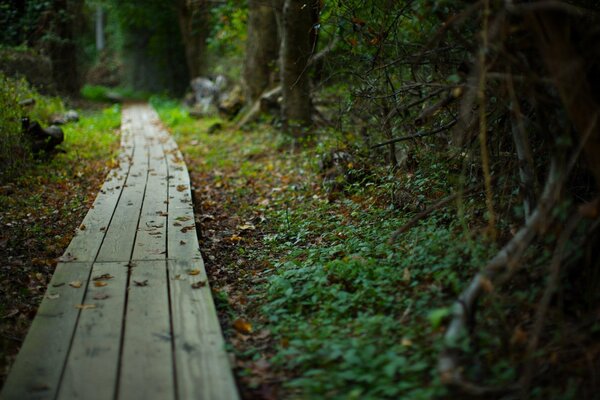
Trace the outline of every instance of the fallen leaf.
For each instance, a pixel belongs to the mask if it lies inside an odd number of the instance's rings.
[[[242,240],[243,239],[239,236],[234,234],[235,235],[233,235],[228,239],[232,242],[238,242]]]
[[[65,285],[65,283],[64,282],[58,283],[51,285],[56,288],[56,287],[60,287]]]
[[[93,278],[94,281],[107,280],[111,279],[114,277],[108,273],[106,273],[101,275],[100,275]]]
[[[134,279],[134,284],[137,286],[142,286],[140,287],[148,286],[148,280],[140,281],[135,281]]]
[[[83,310],[92,309],[96,308],[96,305],[94,304],[79,304],[74,306],[76,307],[75,308]]]
[[[109,295],[105,293],[96,293],[93,297],[94,300],[103,300],[109,298]]]
[[[191,225],[189,226],[183,227],[181,230],[182,233],[185,233],[191,230],[194,230],[195,229],[195,225]]]
[[[180,216],[175,219],[178,221],[188,221],[192,218],[188,216]]]
[[[242,231],[251,230],[255,230],[256,228],[253,224],[247,223],[242,225],[237,226],[237,230],[238,229]]]
[[[107,283],[103,281],[96,281],[95,283],[94,281],[94,286],[97,287],[102,287],[107,286]]]
[[[181,192],[185,191],[188,187],[187,185],[179,184],[181,185],[177,185],[176,190],[177,188],[177,191]]]
[[[206,286],[206,281],[199,281],[190,285],[194,289],[198,289]]]
[[[84,230],[86,230],[86,226],[83,224],[81,224],[79,228],[79,229],[83,231]]]
[[[192,275],[192,276],[200,274],[200,270],[199,269],[196,269],[192,270],[188,270],[188,275]]]
[[[248,334],[252,333],[252,326],[249,322],[242,318],[238,318],[233,322],[233,326],[235,330],[243,334]]]
[[[69,283],[69,287],[70,286],[74,288],[80,288],[82,286],[82,282],[80,281],[73,281]]]
[[[407,347],[412,346],[413,343],[410,339],[406,338],[402,338],[401,343],[401,345]]]
[[[60,294],[56,293],[50,293],[46,295],[46,299],[47,298],[51,300],[52,300],[56,299],[60,297]]]
[[[186,243],[186,241],[180,240],[179,244],[181,245],[185,245]]]

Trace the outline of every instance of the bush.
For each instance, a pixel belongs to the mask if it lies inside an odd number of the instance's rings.
[[[30,150],[21,130],[21,118],[27,116],[33,121],[38,121],[44,126],[51,120],[53,115],[64,113],[65,109],[61,99],[57,97],[49,97],[41,95],[34,89],[30,85],[26,80],[9,78],[0,71],[0,183],[4,183],[16,176],[18,171],[22,168],[30,157]],[[24,106],[19,103],[27,99],[33,100],[33,104],[29,106]]]

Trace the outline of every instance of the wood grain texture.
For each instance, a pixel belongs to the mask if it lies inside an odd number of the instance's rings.
[[[122,327],[125,296],[127,287],[128,270],[125,263],[95,263],[93,267],[90,281],[85,296],[84,303],[95,307],[88,309],[82,310],[78,322],[65,368],[62,382],[57,399],[108,400],[114,397],[116,389]]]
[[[121,153],[118,158],[118,167],[110,171],[91,208],[86,215],[82,223],[78,228],[74,237],[65,252],[64,261],[94,261],[103,240],[124,186],[130,169],[134,146],[133,136],[126,122],[122,128]]]
[[[178,392],[181,399],[229,399],[233,400],[239,398],[234,378],[225,348],[225,344],[214,305],[204,266],[201,260],[190,261],[176,260],[169,260],[168,264],[170,280],[173,329]],[[191,286],[202,282],[206,283],[197,289]]]
[[[166,259],[167,255],[167,249],[166,245],[167,239],[166,223],[167,211],[167,166],[164,153],[154,125],[147,124],[144,129],[149,156],[148,175],[145,192],[132,259],[139,260]]]
[[[6,381],[0,396],[1,400],[46,399],[55,399],[62,372],[80,311],[76,306],[82,304],[85,291],[85,284],[91,271],[91,263],[80,263],[75,262],[67,264],[59,263],[51,280],[48,289],[17,358]],[[76,288],[69,285],[70,282],[80,282],[82,287]]]
[[[167,400],[175,398],[174,372],[167,281],[166,261],[139,261],[131,270],[123,343],[119,392],[119,399],[160,399]]]
[[[149,150],[145,137],[142,132],[143,126],[132,125],[135,146],[131,168],[111,222],[96,260],[104,262],[117,261],[126,261],[130,259],[138,227],[139,218],[143,202],[148,174]],[[132,107],[124,110],[125,115],[130,115],[134,119],[139,120],[141,115],[139,107]]]

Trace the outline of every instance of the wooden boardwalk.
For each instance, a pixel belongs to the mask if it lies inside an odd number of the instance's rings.
[[[0,395],[1,400],[54,399],[163,399],[239,399],[228,359],[196,237],[189,178],[185,164],[175,142],[160,126],[156,113],[145,104],[124,107],[122,121],[122,151],[117,168],[110,173],[99,194],[57,267],[32,326]]]

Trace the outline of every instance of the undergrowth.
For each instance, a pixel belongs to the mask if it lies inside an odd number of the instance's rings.
[[[229,341],[236,353],[238,376],[248,397],[267,398],[271,390],[283,390],[284,398],[375,399],[385,398],[426,399],[447,394],[436,376],[435,368],[444,319],[449,315],[448,306],[464,287],[465,283],[497,249],[480,235],[471,235],[455,218],[455,210],[441,210],[397,238],[393,235],[415,212],[451,190],[449,182],[457,181],[447,164],[424,159],[418,171],[385,171],[384,167],[375,174],[356,170],[361,179],[337,189],[324,186],[318,161],[340,143],[333,137],[329,144],[290,150],[287,139],[265,128],[242,132],[229,127],[209,135],[208,128],[218,121],[192,120],[174,103],[154,100],[154,104],[182,147],[192,171],[201,218],[208,222],[202,229],[204,253]],[[411,195],[402,201],[396,194],[400,186]]]

